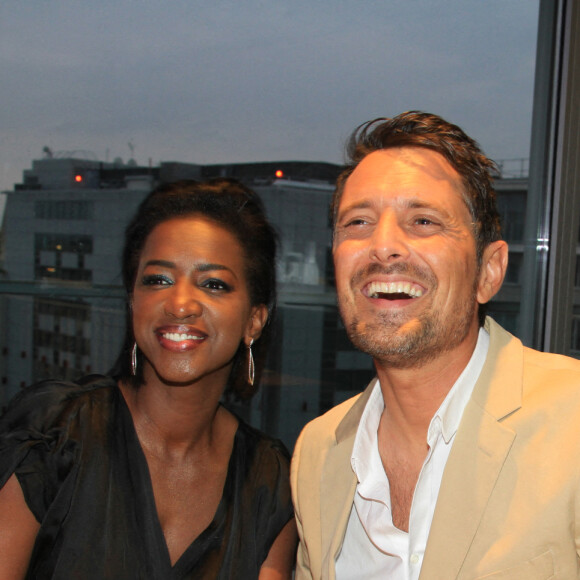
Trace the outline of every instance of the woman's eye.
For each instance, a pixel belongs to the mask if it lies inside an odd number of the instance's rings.
[[[164,286],[172,284],[172,280],[166,276],[158,274],[152,274],[143,276],[142,281],[142,286]]]
[[[212,278],[212,279],[205,280],[202,284],[202,287],[214,291],[228,291],[232,288],[228,284],[221,280]]]

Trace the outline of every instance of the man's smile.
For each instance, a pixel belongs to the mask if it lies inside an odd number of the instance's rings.
[[[421,297],[424,291],[419,285],[406,281],[387,282],[373,281],[368,284],[363,290],[363,294],[370,298],[395,299],[411,299]]]

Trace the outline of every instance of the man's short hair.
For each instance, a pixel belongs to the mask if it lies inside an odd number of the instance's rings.
[[[337,213],[346,181],[358,165],[366,156],[375,151],[401,147],[419,147],[432,150],[442,155],[460,175],[464,186],[463,197],[473,221],[477,250],[478,263],[481,263],[484,248],[492,242],[501,239],[501,228],[493,180],[499,173],[494,162],[485,156],[476,141],[466,135],[462,129],[436,115],[418,111],[408,111],[392,118],[378,118],[360,125],[352,134],[347,145],[348,159],[345,168],[338,178],[330,209],[333,230],[336,224]]]

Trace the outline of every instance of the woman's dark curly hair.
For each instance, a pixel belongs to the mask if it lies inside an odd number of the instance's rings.
[[[249,384],[247,368],[247,349],[242,340],[234,358],[234,362],[227,389],[227,393],[241,400],[248,399],[256,392],[264,366],[272,323],[276,307],[276,255],[278,239],[275,230],[266,218],[263,203],[257,194],[236,180],[220,178],[202,182],[187,180],[160,185],[144,199],[125,231],[125,243],[122,258],[123,283],[128,297],[126,334],[124,343],[118,358],[111,372],[115,378],[126,381],[137,387],[143,384],[143,355],[139,350],[136,376],[131,373],[131,352],[135,342],[130,304],[142,252],[147,239],[155,227],[169,219],[200,216],[211,220],[234,235],[244,250],[248,290],[252,306],[264,304],[268,309],[269,317],[260,337],[252,346],[255,362],[255,380],[253,386]]]

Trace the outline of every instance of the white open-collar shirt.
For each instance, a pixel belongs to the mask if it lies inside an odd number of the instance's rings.
[[[476,347],[468,364],[449,392],[430,423],[427,436],[429,449],[415,488],[411,509],[408,533],[395,527],[392,518],[389,482],[383,467],[378,448],[378,428],[384,404],[379,382],[375,384],[360,421],[351,456],[351,464],[358,481],[353,504],[342,548],[336,562],[336,580],[366,580],[388,578],[392,580],[418,580],[444,469],[463,413],[483,366],[489,346],[489,334],[481,327]]]

